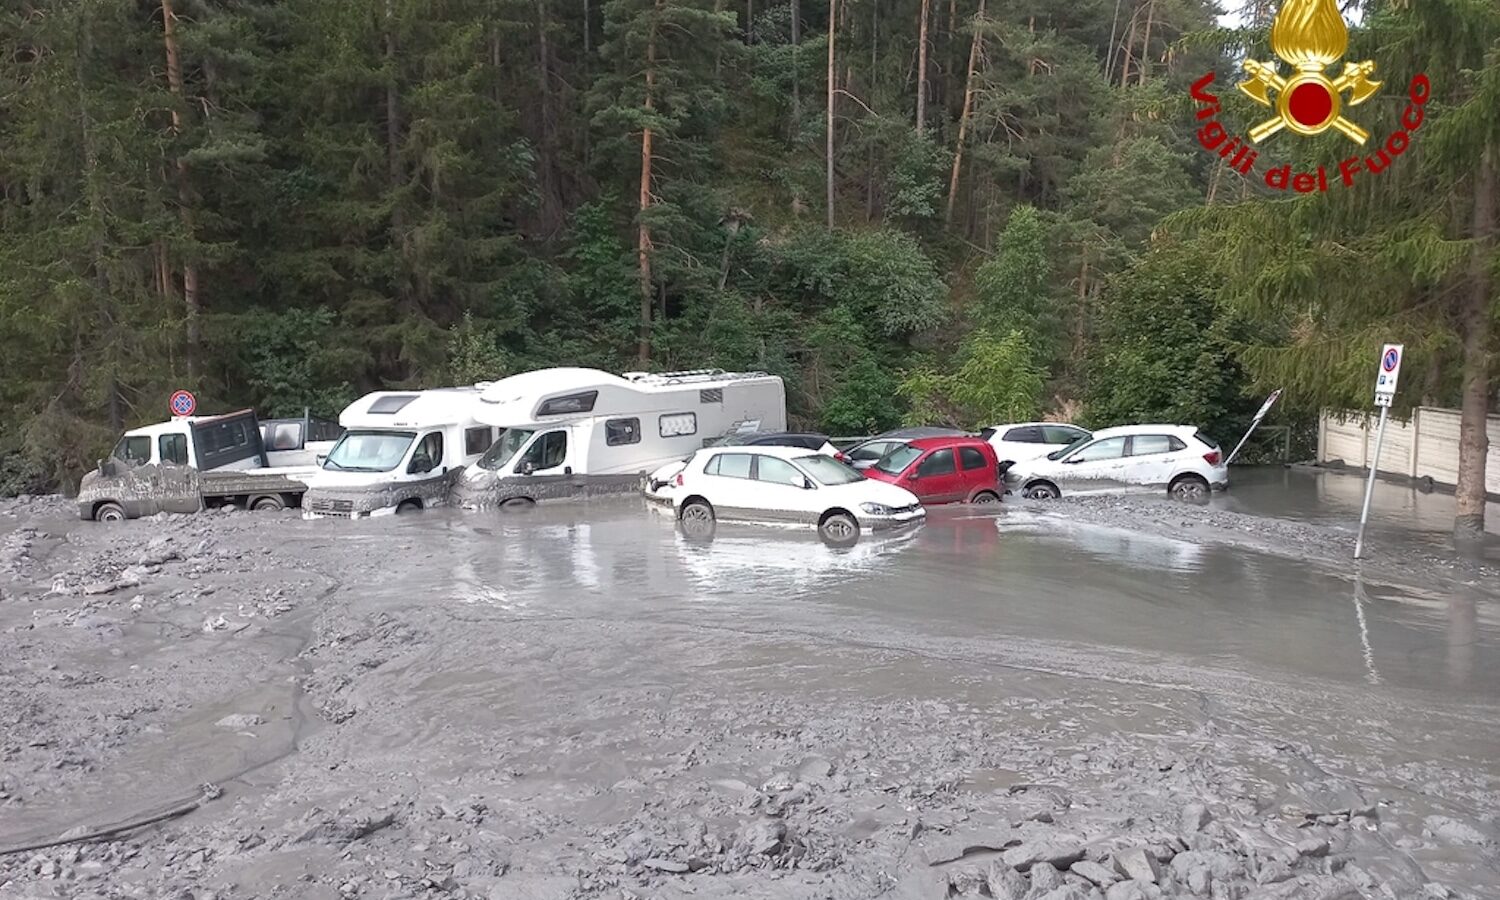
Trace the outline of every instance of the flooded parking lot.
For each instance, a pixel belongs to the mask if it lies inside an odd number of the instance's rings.
[[[0,683],[14,700],[0,716],[0,896],[419,897],[942,897],[957,893],[1065,898],[1499,896],[1500,588],[1486,559],[1449,564],[1439,552],[1443,497],[1381,485],[1371,561],[1356,571],[1339,545],[1353,530],[1345,497],[1358,478],[1280,471],[1250,474],[1205,510],[1141,501],[936,509],[922,528],[834,550],[805,532],[724,526],[710,543],[691,542],[635,499],[541,508],[523,516],[440,513],[373,521],[305,522],[288,515],[213,514],[97,527],[42,504],[7,511],[0,597]]]

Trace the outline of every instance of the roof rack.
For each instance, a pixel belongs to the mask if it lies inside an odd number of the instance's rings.
[[[632,372],[624,373],[622,377],[631,382],[646,384],[680,384],[707,381],[733,380],[765,377],[767,373],[759,372],[730,373],[721,369],[714,368],[660,373]]]

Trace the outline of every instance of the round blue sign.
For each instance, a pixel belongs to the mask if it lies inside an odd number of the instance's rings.
[[[184,390],[180,390],[173,393],[169,401],[170,409],[174,415],[184,417],[192,415],[196,409],[196,400],[193,394]]]
[[[1399,353],[1395,348],[1391,348],[1386,353],[1382,362],[1383,369],[1388,372],[1394,371],[1399,362]]]

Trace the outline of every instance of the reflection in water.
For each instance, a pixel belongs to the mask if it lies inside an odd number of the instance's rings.
[[[1477,626],[1477,606],[1474,598],[1466,594],[1456,593],[1447,600],[1447,662],[1449,678],[1456,685],[1469,685],[1472,676],[1474,648],[1478,639]]]
[[[1365,615],[1364,606],[1367,599],[1362,577],[1356,575],[1354,587],[1354,603],[1368,680],[1372,684],[1377,685],[1381,683],[1380,677],[1375,665],[1374,654],[1370,640],[1368,626]]]

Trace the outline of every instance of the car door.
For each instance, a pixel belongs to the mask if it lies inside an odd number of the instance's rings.
[[[157,452],[160,465],[158,473],[160,480],[156,485],[154,502],[157,508],[146,513],[145,504],[152,501],[143,501],[142,515],[149,515],[159,510],[180,513],[196,512],[201,508],[202,500],[199,484],[200,475],[189,468],[189,451],[187,434],[180,432],[159,434],[157,441]]]
[[[741,519],[755,515],[754,508],[759,487],[752,479],[755,466],[755,455],[747,452],[717,452],[707,460],[701,474],[685,481],[684,496],[696,493],[706,497],[719,519]]]
[[[912,491],[925,503],[941,504],[963,499],[963,482],[957,468],[954,448],[943,448],[931,451],[909,469],[908,482],[902,485]]]
[[[1065,492],[1086,492],[1117,489],[1124,483],[1125,454],[1127,437],[1113,437],[1094,441],[1080,448],[1062,460],[1059,469],[1059,487]]]
[[[1136,435],[1130,438],[1127,460],[1123,473],[1124,480],[1132,486],[1165,487],[1171,479],[1176,462],[1175,454],[1186,446],[1182,441],[1170,435],[1153,434],[1149,435]]]
[[[770,521],[804,523],[809,521],[816,522],[817,515],[813,508],[817,491],[806,486],[810,482],[801,471],[785,459],[763,454],[756,454],[753,480],[757,488],[757,503],[763,510],[763,517]]]
[[[962,483],[960,500],[966,501],[983,489],[998,490],[996,466],[990,462],[983,451],[978,446],[962,446],[957,449],[961,484]]]

